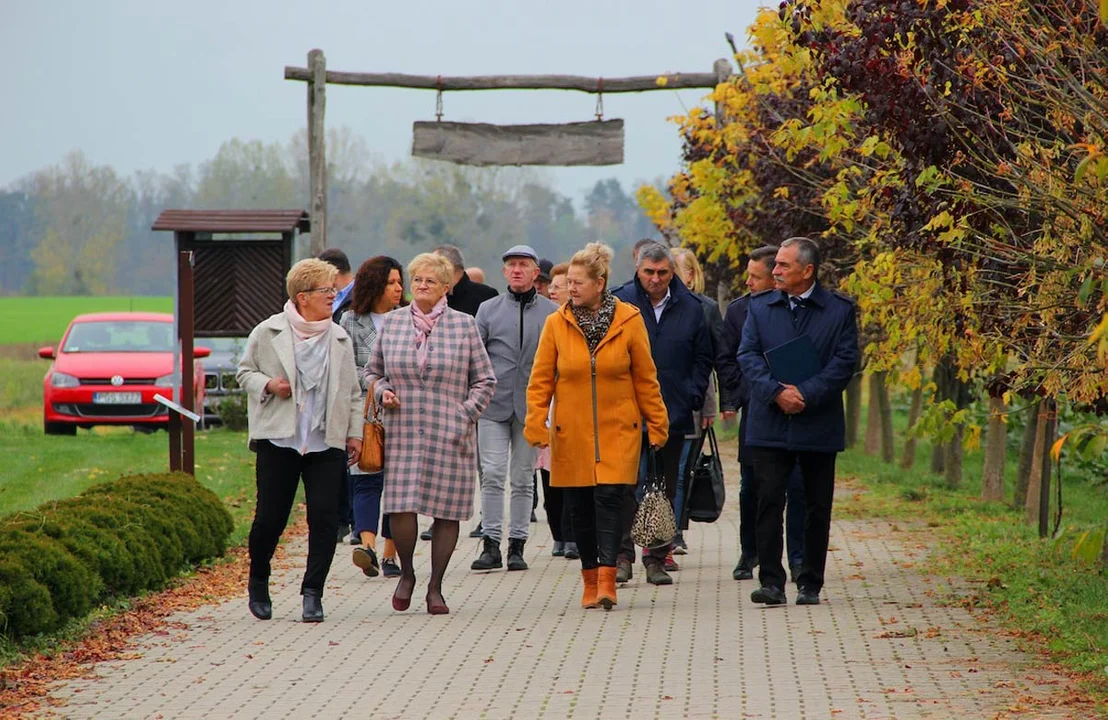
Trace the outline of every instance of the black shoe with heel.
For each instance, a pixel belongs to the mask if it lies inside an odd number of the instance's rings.
[[[269,594],[268,581],[264,579],[250,577],[248,583],[248,588],[249,600],[248,604],[250,612],[258,619],[263,620],[269,620],[272,616],[272,602]]]
[[[324,621],[324,614],[321,601],[322,591],[318,589],[308,588],[302,589],[303,601],[303,607],[302,620],[306,623],[317,623]]]

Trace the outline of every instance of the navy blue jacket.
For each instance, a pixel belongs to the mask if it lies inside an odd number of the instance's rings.
[[[640,308],[650,340],[652,356],[656,366],[664,402],[670,419],[670,433],[688,433],[693,431],[693,412],[702,408],[713,366],[712,343],[702,304],[678,278],[674,276],[669,287],[671,296],[658,321],[648,295],[637,278],[613,291],[616,298]]]
[[[842,394],[854,374],[859,358],[856,311],[851,301],[828,291],[817,284],[804,307],[800,308],[795,327],[787,295],[779,290],[754,296],[750,301],[738,353],[739,365],[751,392],[747,406],[749,416],[745,440],[747,446],[781,448],[794,451],[839,452],[845,448],[845,425]],[[820,373],[796,386],[806,402],[806,409],[796,415],[786,415],[774,401],[783,386],[773,378],[763,353],[795,338],[807,333],[817,350],[821,367]]]

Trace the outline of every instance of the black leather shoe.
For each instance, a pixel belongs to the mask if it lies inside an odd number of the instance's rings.
[[[757,559],[749,556],[740,556],[738,563],[734,569],[732,575],[736,581],[753,579],[753,572],[754,568],[757,564]]]
[[[302,620],[306,623],[315,623],[324,621],[324,614],[321,599],[322,591],[317,589],[312,589],[306,588],[302,590],[303,600],[303,607]]]
[[[507,560],[507,570],[514,571],[527,570],[529,567],[523,556],[526,541],[522,539],[509,539],[509,546]]]
[[[475,539],[480,539],[483,535],[483,529],[482,524],[483,523],[479,522],[474,529],[469,532],[469,537]]]
[[[501,551],[497,540],[486,536],[483,540],[483,550],[479,557],[471,564],[471,570],[483,571],[503,568]]]
[[[269,620],[272,616],[272,605],[269,593],[267,580],[250,577],[248,583],[248,588],[249,600],[248,604],[250,612],[258,619],[263,620]]]
[[[616,582],[620,584],[630,581],[633,577],[633,570],[632,563],[625,559],[617,559],[617,565]]]
[[[771,586],[762,586],[752,592],[751,596],[751,600],[756,603],[763,603],[769,605],[776,605],[785,604],[787,601],[786,595],[782,589]]]
[[[564,557],[568,560],[575,560],[580,558],[580,553],[577,544],[574,542],[566,542],[565,545]]]
[[[814,590],[802,588],[800,588],[796,600],[796,605],[819,605],[820,601],[819,592]]]
[[[433,536],[433,522],[426,530],[422,531],[420,535],[420,539],[424,541],[430,541]]]

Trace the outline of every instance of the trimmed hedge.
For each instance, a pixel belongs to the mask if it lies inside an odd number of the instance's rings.
[[[0,633],[12,639],[56,630],[71,618],[80,618],[105,601],[163,587],[169,580],[195,564],[224,554],[234,521],[217,496],[184,473],[131,475],[93,487],[77,496],[0,518]]]

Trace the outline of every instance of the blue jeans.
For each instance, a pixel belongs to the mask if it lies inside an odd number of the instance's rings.
[[[383,489],[383,472],[368,474],[350,474],[353,493],[352,507],[354,519],[354,533],[368,532],[378,534],[378,524],[381,513],[381,501]],[[383,536],[387,538],[392,537],[388,527],[387,514],[383,526]]]
[[[798,465],[793,468],[788,480],[786,495],[785,530],[786,548],[789,566],[802,565],[804,558],[805,508],[805,496],[802,476]],[[757,496],[753,487],[753,469],[749,463],[741,463],[741,473],[739,498],[740,506],[740,535],[741,553],[744,557],[757,558],[757,546],[755,537],[757,510]]]

